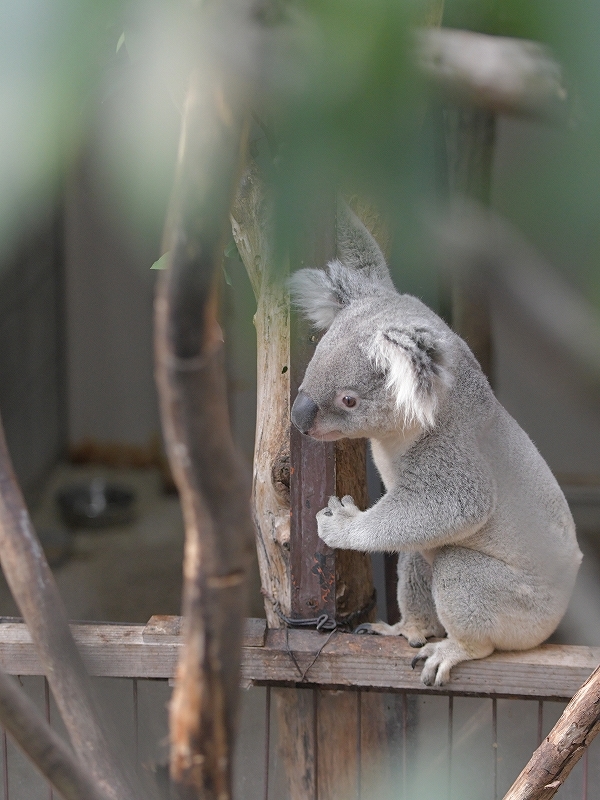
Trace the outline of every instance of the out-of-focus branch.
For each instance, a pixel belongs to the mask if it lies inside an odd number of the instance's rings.
[[[130,800],[145,797],[132,770],[118,755],[115,742],[110,743],[90,682],[70,630],[66,613],[55,582],[33,528],[11,464],[2,427],[0,423],[0,557],[6,580],[31,634],[60,712],[82,766],[89,771],[91,777],[108,798],[115,800]]]
[[[470,275],[484,275],[494,291],[521,308],[543,334],[578,370],[586,387],[596,394],[600,386],[600,319],[595,309],[583,295],[575,290],[509,223],[475,203],[459,199],[446,217],[437,220],[434,229],[438,260],[442,268],[467,280]]]
[[[504,37],[499,37],[459,30],[433,28],[418,30],[416,37],[416,59],[424,74],[449,98],[493,112],[546,118],[564,114],[567,97],[560,66],[543,45],[534,42]]]
[[[6,729],[23,751],[65,800],[108,800],[113,795],[108,795],[88,771],[80,763],[73,752],[50,726],[33,703],[8,675],[0,670],[0,723]]]
[[[257,42],[257,24],[251,17],[250,4],[223,2],[197,6],[189,23],[197,34],[197,63],[190,80],[183,117],[177,174],[169,218],[170,264],[160,283],[156,303],[156,368],[163,426],[169,459],[182,502],[186,533],[184,561],[184,646],[170,709],[171,751],[171,776],[181,799],[225,800],[231,797],[232,749],[237,714],[242,628],[246,599],[246,583],[253,540],[249,484],[234,447],[229,427],[222,333],[218,323],[218,287],[229,220],[229,211],[238,176],[241,148],[244,144]],[[217,47],[225,40],[228,48]]]
[[[550,800],[562,785],[591,742],[600,730],[600,667],[598,667],[573,697],[556,724],[544,741],[537,749],[511,788],[505,796],[504,800]]]

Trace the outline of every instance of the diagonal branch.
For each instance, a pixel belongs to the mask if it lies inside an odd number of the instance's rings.
[[[511,788],[505,796],[504,800],[550,800],[562,785],[591,742],[600,731],[600,667],[598,667],[573,697],[553,729],[535,752]]]
[[[74,748],[81,762],[104,793],[113,800],[130,800],[144,796],[132,769],[122,763],[115,745],[108,739],[106,724],[95,701],[92,686],[71,633],[65,609],[53,577],[32,525],[12,467],[2,427],[0,423],[0,557],[7,582],[27,625]]]
[[[113,795],[108,795],[92,776],[90,772],[82,766],[73,752],[56,732],[52,729],[34,704],[6,673],[0,670],[0,722],[33,763],[65,800],[108,800]]]

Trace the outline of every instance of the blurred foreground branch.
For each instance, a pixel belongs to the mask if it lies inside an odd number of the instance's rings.
[[[600,318],[591,303],[556,272],[533,247],[509,224],[493,213],[476,204],[463,199],[455,203],[447,217],[438,220],[433,229],[438,250],[437,257],[441,266],[466,281],[472,276],[483,276],[504,301],[508,300],[520,308],[554,347],[566,356],[570,364],[577,367],[585,385],[595,398],[600,387]]]
[[[3,431],[0,424],[0,557],[7,582],[28,627],[63,720],[82,766],[89,772],[90,778],[109,799],[116,800],[130,800],[145,797],[133,771],[118,754],[115,737],[109,735],[106,723],[99,710],[90,681],[70,630],[65,610],[55,582],[30,520],[25,503],[12,468]],[[41,747],[41,742],[32,741],[32,746]],[[62,767],[68,772],[69,766],[65,762]],[[35,740],[35,731],[31,730],[30,735]]]
[[[600,730],[600,667],[598,667],[570,701],[560,718],[545,740],[538,748],[511,788],[505,796],[504,800],[550,800],[562,785],[591,742]]]
[[[156,369],[163,427],[170,463],[182,502],[186,533],[184,563],[184,646],[170,709],[171,775],[180,798],[226,800],[231,797],[232,749],[237,713],[242,628],[246,602],[246,584],[253,538],[249,486],[231,438],[227,403],[223,337],[218,322],[218,290],[231,204],[245,138],[257,33],[250,15],[250,5],[222,2],[196,9],[190,21],[198,38],[198,61],[191,77],[183,117],[177,173],[168,223],[171,256],[169,269],[161,276],[156,303]],[[226,53],[217,45],[226,39]]]
[[[73,752],[50,726],[33,703],[8,675],[0,670],[0,722],[34,764],[65,800],[107,800],[111,797],[95,779],[80,763]]]
[[[416,33],[416,59],[423,72],[451,99],[493,112],[546,118],[557,116],[564,112],[567,96],[559,65],[544,46],[535,42],[450,29],[423,29]]]

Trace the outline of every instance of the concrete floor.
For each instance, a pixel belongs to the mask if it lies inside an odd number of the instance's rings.
[[[163,492],[161,474],[155,469],[117,469],[59,464],[50,476],[39,503],[32,511],[33,523],[43,539],[45,530],[67,530],[55,500],[55,492],[71,484],[97,477],[127,485],[136,492],[136,519],[130,524],[98,529],[81,529],[69,532],[72,553],[53,569],[69,618],[93,621],[145,622],[154,614],[179,614],[181,606],[181,578],[183,547],[183,524],[177,495]],[[0,615],[19,615],[3,576],[0,582]]]

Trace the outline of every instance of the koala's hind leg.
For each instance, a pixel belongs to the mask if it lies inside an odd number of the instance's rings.
[[[449,680],[451,668],[463,661],[483,658],[496,650],[528,649],[541,643],[553,630],[554,618],[549,609],[552,600],[539,586],[534,590],[527,575],[499,560],[472,549],[458,546],[446,546],[437,551],[433,565],[432,593],[438,615],[449,637],[441,642],[426,644],[413,661],[425,660],[421,680],[427,685],[442,685]]]
[[[445,636],[445,631],[437,616],[432,594],[432,568],[419,553],[400,553],[398,557],[398,584],[397,595],[401,621],[393,626],[382,622],[374,623],[369,626],[369,631],[383,635],[403,635],[412,647],[422,647],[428,638]]]
[[[451,668],[464,661],[482,658],[493,653],[494,647],[488,642],[473,643],[468,647],[450,637],[435,643],[429,643],[422,647],[419,652],[413,659],[411,665],[414,668],[418,661],[425,661],[421,676],[422,682],[428,686],[435,685],[440,687],[449,681]]]

